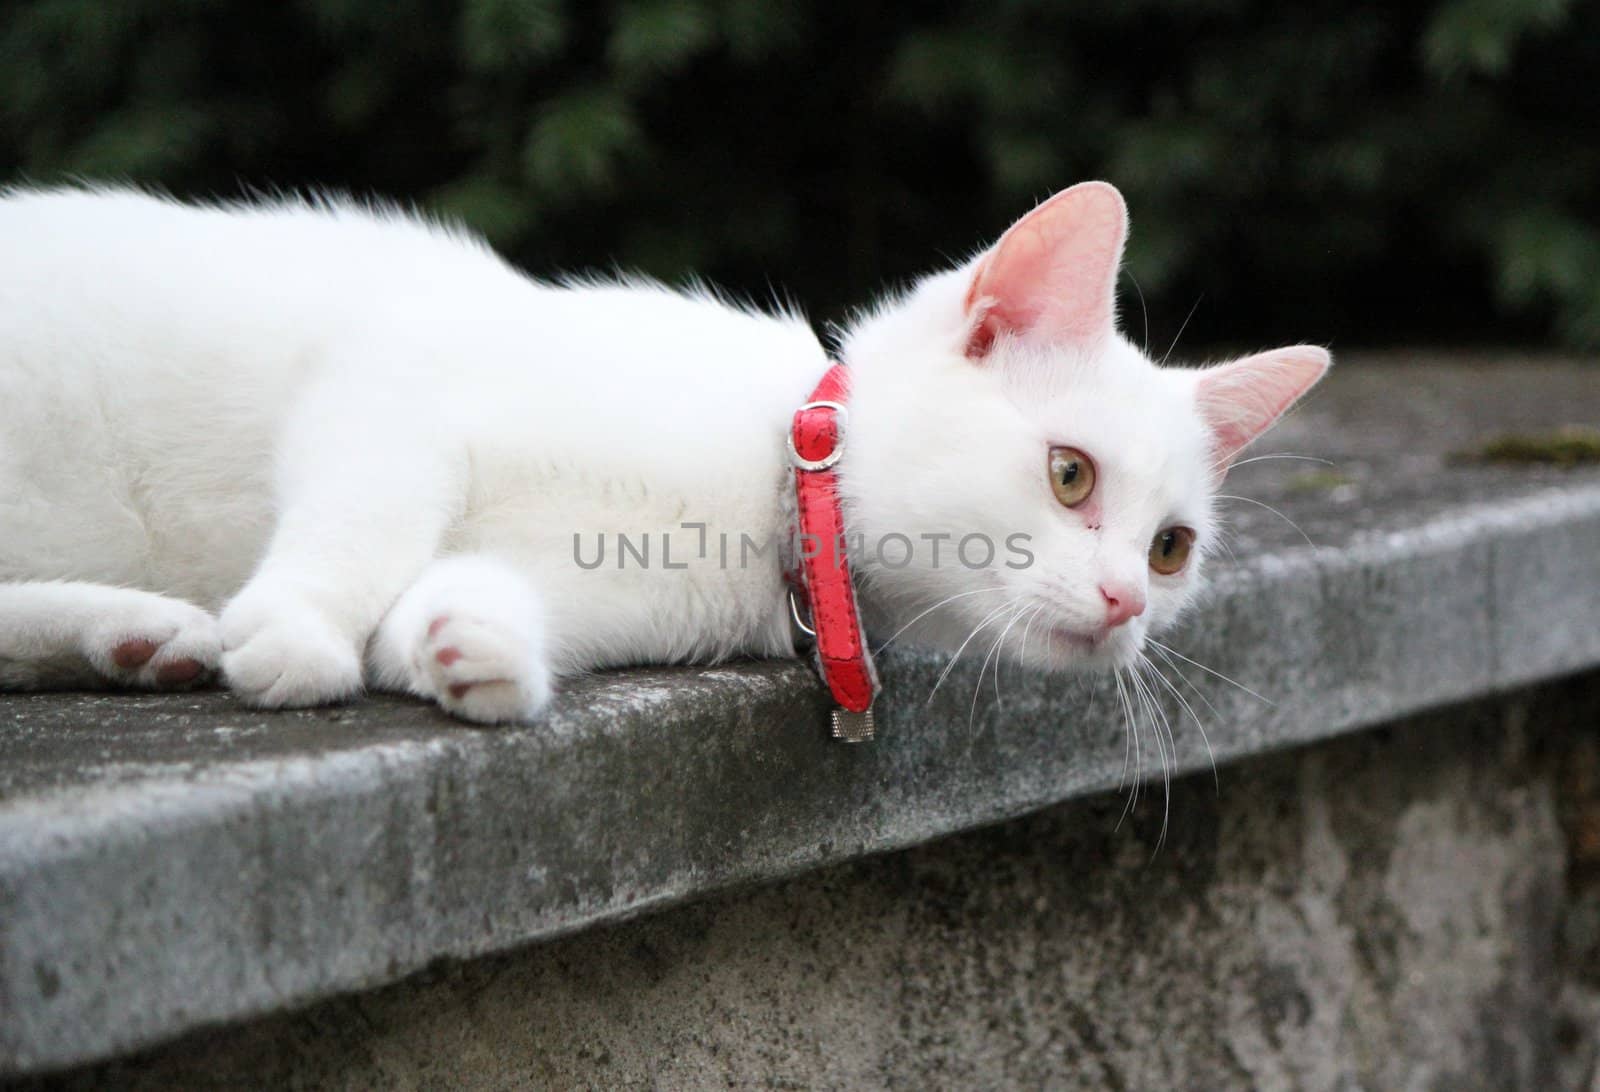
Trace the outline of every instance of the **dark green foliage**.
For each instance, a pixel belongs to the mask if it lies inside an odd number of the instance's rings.
[[[1386,340],[1600,341],[1600,5],[1564,0],[1269,4],[1258,0],[994,0],[936,5],[822,4],[776,0],[390,0],[288,0],[260,5],[207,0],[12,0],[0,22],[0,171],[6,178],[128,178],[191,194],[316,185],[401,196],[469,221],[531,270],[631,267],[674,278],[695,270],[760,300],[783,290],[827,316],[881,287],[968,253],[1047,193],[1079,178],[1106,177],[1124,189],[1135,216],[1125,315],[1135,338],[1145,331],[1134,282],[1150,304],[1158,352],[1200,298],[1185,344],[1300,337],[1343,345]]]

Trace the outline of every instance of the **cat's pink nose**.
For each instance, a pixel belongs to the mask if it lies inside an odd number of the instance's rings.
[[[1105,625],[1107,629],[1115,628],[1142,614],[1147,606],[1143,590],[1133,585],[1117,583],[1107,583],[1101,585],[1100,589],[1106,604],[1106,616]]]

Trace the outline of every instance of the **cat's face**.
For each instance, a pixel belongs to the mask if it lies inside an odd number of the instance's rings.
[[[1059,194],[1014,225],[997,245],[960,269],[930,277],[855,326],[842,349],[854,377],[842,477],[850,527],[864,537],[852,556],[884,637],[906,626],[902,639],[1017,657],[1048,667],[1125,665],[1193,599],[1216,541],[1215,496],[1229,462],[1323,375],[1329,362],[1325,350],[1301,345],[1206,369],[1159,368],[1115,331],[1114,286],[1127,226],[1123,202],[1112,186],[1088,182]]]

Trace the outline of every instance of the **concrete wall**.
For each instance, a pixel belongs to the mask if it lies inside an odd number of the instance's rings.
[[[395,986],[239,1028],[199,1033],[157,1051],[48,1082],[53,1087],[527,1088],[960,1088],[981,1087],[1399,1089],[1597,1088],[1595,1031],[1600,1009],[1600,674],[1245,763],[1174,783],[1168,839],[1158,847],[1163,801],[1158,786],[1120,828],[1121,797],[1069,803],[1017,821],[482,960],[439,968]]]
[[[744,885],[788,879],[1108,792],[1126,773],[1126,721],[1109,679],[988,670],[981,646],[962,659],[896,645],[881,656],[880,738],[870,747],[842,747],[827,739],[827,699],[812,670],[796,660],[606,673],[570,682],[539,722],[482,731],[415,702],[373,697],[336,708],[269,713],[244,708],[224,693],[0,695],[0,1078],[53,1073],[147,1050],[208,1026],[242,1025],[404,981],[440,961],[493,957]],[[1271,446],[1330,461],[1254,460],[1230,474],[1227,516],[1235,558],[1214,558],[1209,595],[1167,641],[1238,687],[1190,665],[1142,730],[1141,766],[1152,768],[1153,718],[1171,721],[1168,761],[1191,774],[1214,758],[1254,772],[1259,757],[1600,666],[1600,468],[1465,460],[1461,450],[1506,431],[1537,435],[1555,421],[1600,420],[1600,384],[1590,363],[1514,360],[1452,362],[1411,358],[1371,367],[1341,365],[1308,406],[1275,431]],[[1212,915],[1177,933],[1201,958],[1209,935],[1230,952],[1250,947],[1201,880],[1170,878],[1245,839],[1244,801],[1276,800],[1248,774],[1229,774],[1220,806],[1203,794],[1178,809],[1175,841],[1131,879],[1116,872],[1130,836],[1107,837],[1098,812],[1075,813],[1045,853],[1068,864],[1074,891],[1128,892],[1130,940],[1067,908],[1063,935],[1088,939],[1124,978],[1155,952],[1144,921],[1174,906]],[[813,967],[830,967],[843,991],[854,968],[873,967],[863,1011],[913,1016],[915,991],[886,992],[902,964],[935,984],[954,972],[930,961],[943,945],[996,956],[1020,945],[1049,951],[1059,997],[1090,998],[1101,968],[1065,962],[1046,937],[928,936],[913,913],[935,882],[877,896],[903,919],[866,904],[818,927]],[[835,1011],[788,965],[766,974],[808,1018],[791,1022],[796,1042]],[[586,1020],[610,1042],[660,1044],[628,1025],[642,987],[626,984],[615,1011],[596,1009]],[[1138,1010],[1095,1034],[1195,1027],[1226,1044],[1223,1026]],[[855,917],[901,929],[899,956],[849,948]],[[849,1052],[909,1073],[920,1054],[870,1046],[871,1020]],[[549,1028],[590,1003],[550,985],[540,995]],[[678,1027],[713,1027],[701,992],[675,999]],[[1244,973],[1239,967],[1194,965],[1189,996]],[[742,950],[732,946],[695,957],[737,979]],[[1115,1056],[1158,1068],[1159,1048],[1129,1039]],[[600,989],[594,966],[627,968],[627,960],[573,957],[583,982]],[[1273,882],[1294,872],[1298,843],[1282,843]],[[779,959],[783,937],[757,931],[759,959]],[[452,1007],[425,991],[407,1021]],[[1285,799],[1309,809],[1318,797],[1291,777]],[[274,1044],[259,1065],[290,1065],[300,1052]],[[1291,965],[1262,939],[1250,964]],[[1426,889],[1447,892],[1457,874],[1441,863]],[[1029,1006],[1048,1029],[1073,1026],[1048,1007]],[[1307,978],[1306,997],[1342,997],[1335,988]],[[739,936],[731,907],[714,931]],[[492,1042],[517,1041],[491,1018]],[[1084,1010],[1118,1012],[1110,995]],[[561,1038],[539,1048],[562,1059]],[[986,1058],[975,1046],[947,1057]]]

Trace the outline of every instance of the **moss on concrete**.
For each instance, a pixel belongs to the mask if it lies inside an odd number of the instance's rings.
[[[1517,464],[1545,464],[1566,467],[1600,463],[1600,429],[1583,426],[1566,426],[1542,432],[1502,433],[1478,447],[1462,453],[1458,456],[1463,460]]]

